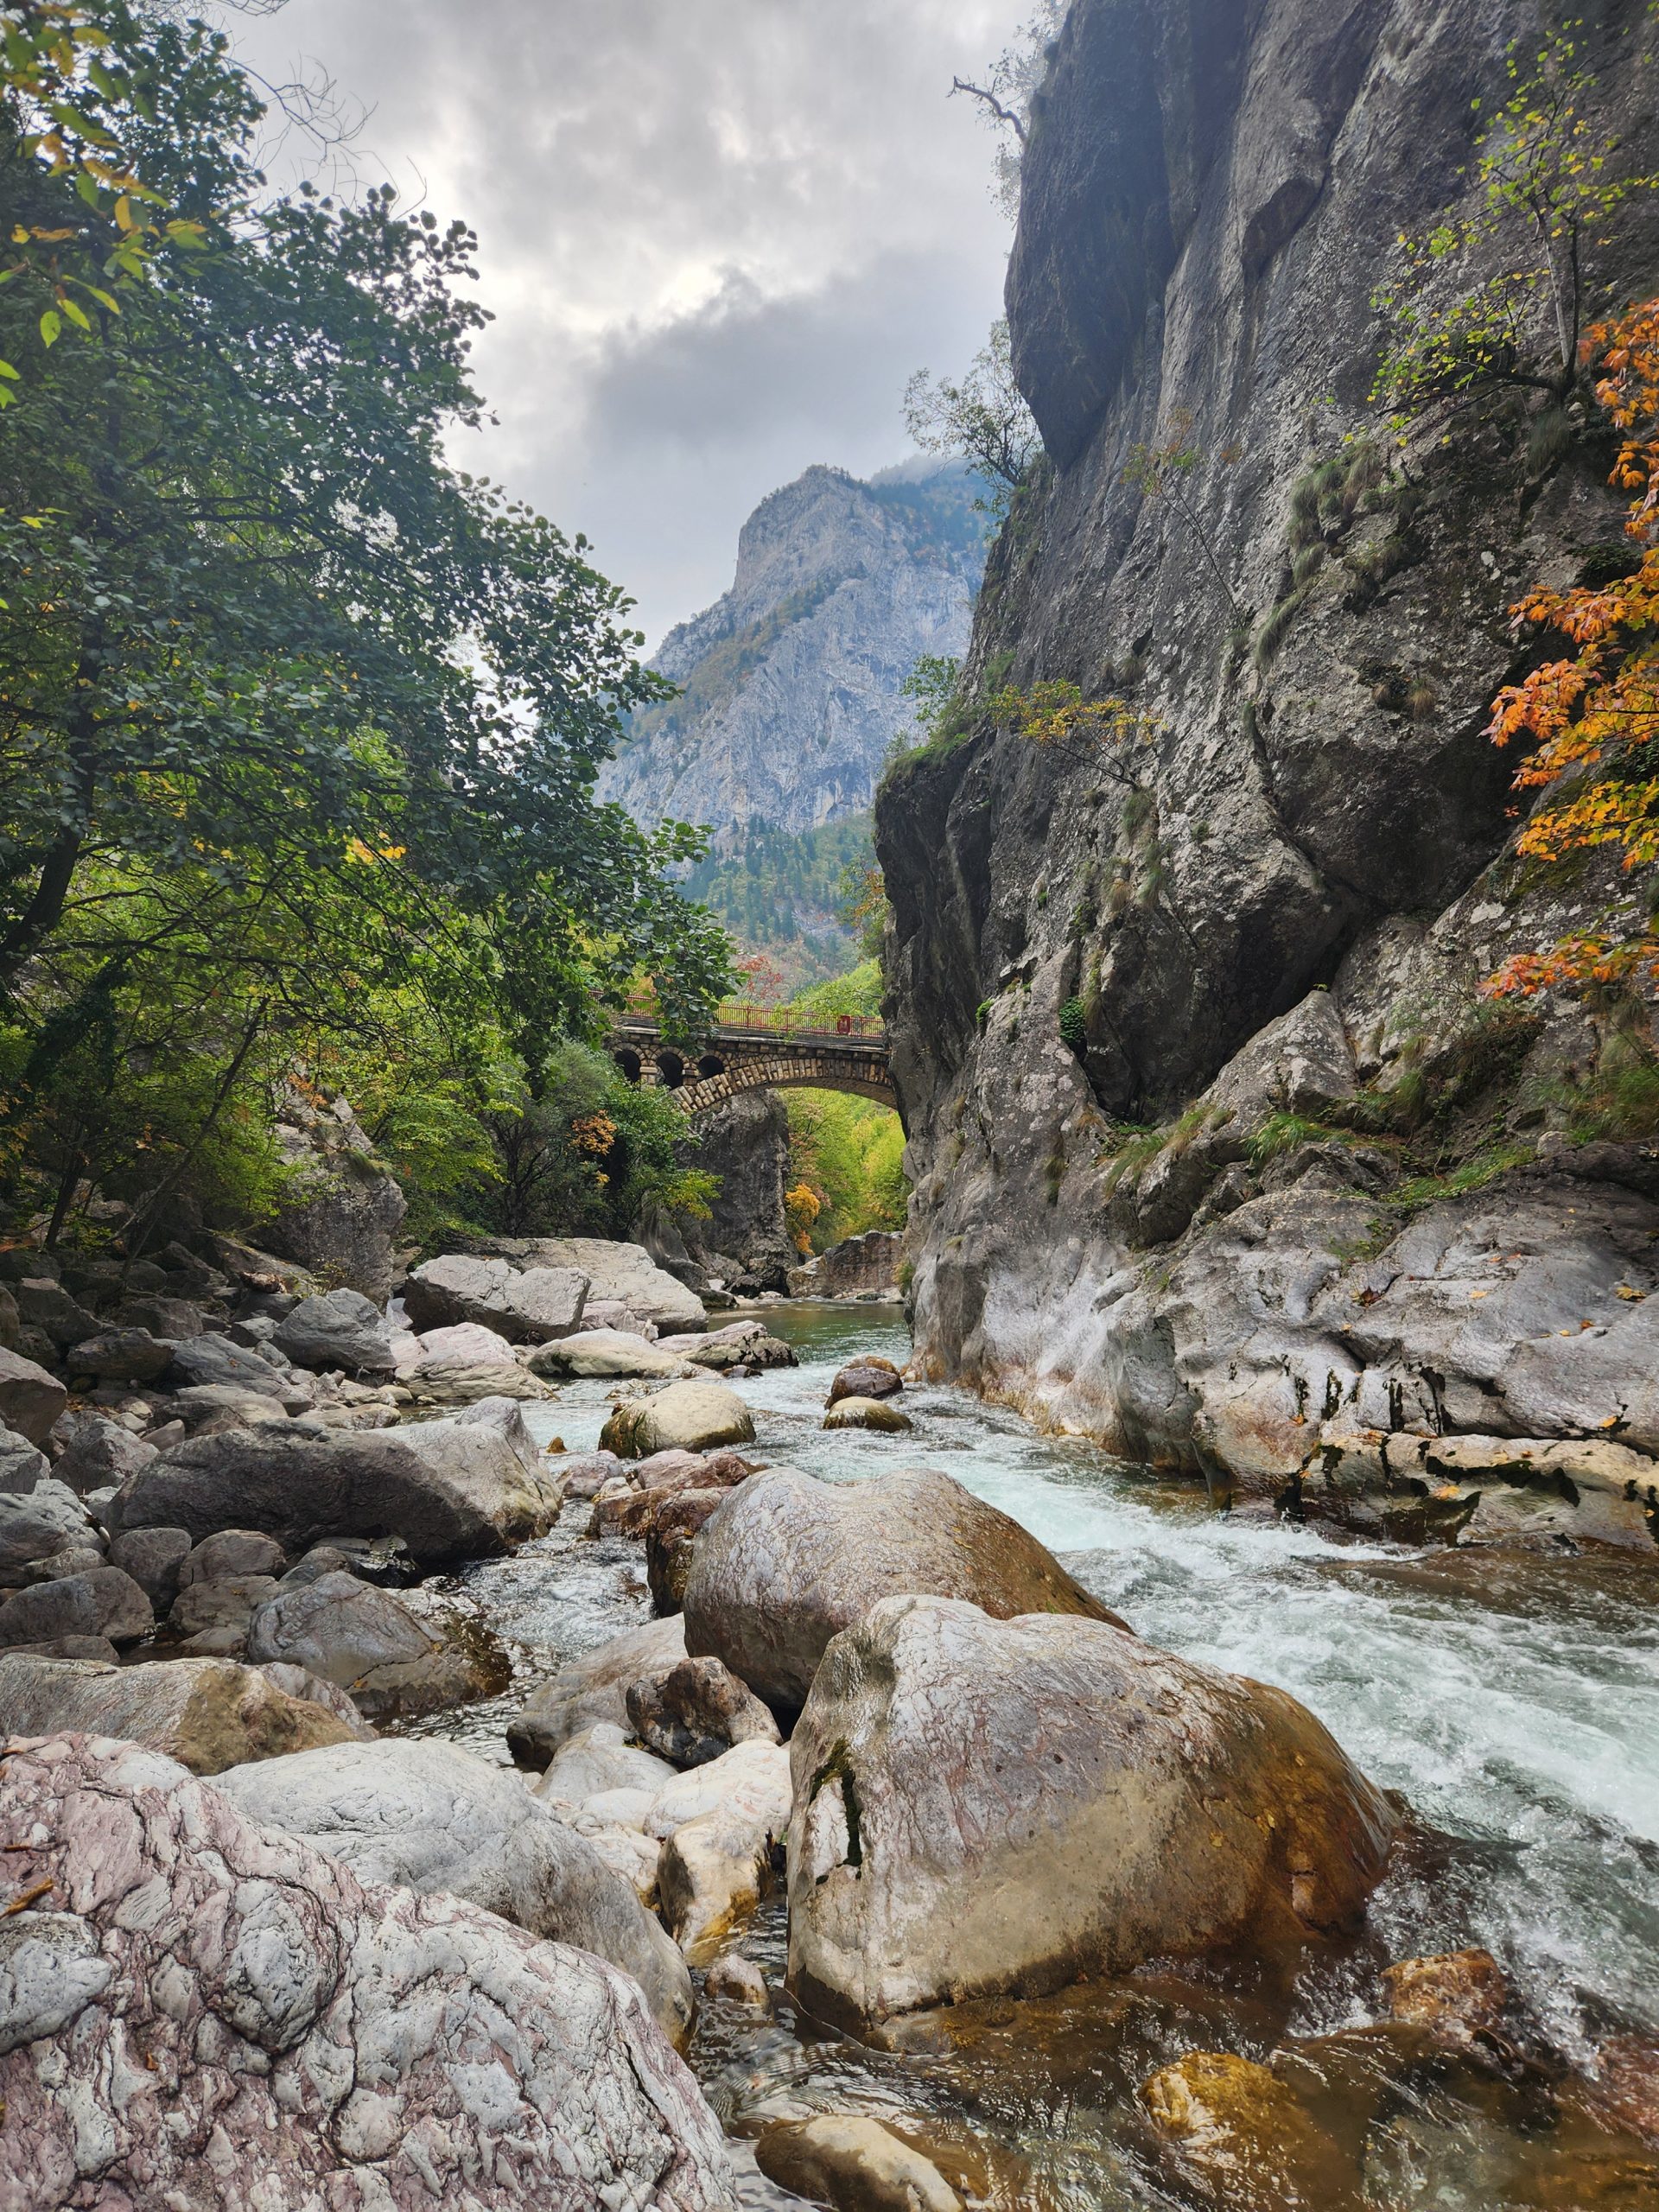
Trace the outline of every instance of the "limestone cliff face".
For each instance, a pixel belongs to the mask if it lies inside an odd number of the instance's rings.
[[[917,1196],[911,1237],[919,1347],[926,1363],[1141,1456],[1309,1503],[1349,1433],[1459,1430],[1509,1438],[1609,1433],[1659,1452],[1649,1251],[1659,1169],[1643,1147],[1580,1144],[1583,1096],[1622,1046],[1611,1024],[1568,1004],[1494,1011],[1478,988],[1503,957],[1602,909],[1611,887],[1592,873],[1546,893],[1508,855],[1511,766],[1481,735],[1494,691],[1526,664],[1507,609],[1533,582],[1567,582],[1618,554],[1621,517],[1594,423],[1522,394],[1421,417],[1397,452],[1368,403],[1380,335],[1370,298],[1401,231],[1420,231],[1469,188],[1474,99],[1502,104],[1506,48],[1536,49],[1535,10],[1502,0],[1076,0],[1038,108],[1007,296],[1016,364],[1053,464],[1020,499],[988,570],[969,667],[1127,696],[1145,722],[1121,747],[1071,759],[987,727],[905,763],[878,800],[875,832],[894,913],[888,973]],[[1655,25],[1638,0],[1606,0],[1586,34],[1607,121],[1636,156],[1654,143]],[[1175,431],[1205,457],[1185,480],[1197,525],[1125,481],[1133,452]],[[1659,285],[1659,239],[1645,202],[1594,272],[1605,298]]]
[[[763,502],[742,529],[734,588],[711,608],[671,632],[652,664],[683,687],[682,697],[636,716],[632,741],[601,775],[601,791],[649,825],[668,816],[713,827],[716,851],[730,849],[750,823],[798,833],[865,810],[892,740],[914,716],[899,688],[920,656],[959,657],[964,650],[984,556],[982,518],[974,512],[972,490],[957,471],[892,474],[866,484],[838,470],[817,466]]]

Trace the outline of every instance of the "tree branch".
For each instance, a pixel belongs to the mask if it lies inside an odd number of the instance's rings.
[[[1012,128],[1022,149],[1027,142],[1027,129],[1022,118],[988,89],[954,76],[951,94],[965,93],[982,102],[996,121]]]

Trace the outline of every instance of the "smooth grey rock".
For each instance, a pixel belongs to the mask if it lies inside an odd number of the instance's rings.
[[[667,1450],[704,1452],[753,1441],[755,1434],[753,1419],[743,1400],[728,1387],[711,1381],[671,1382],[649,1397],[625,1402],[614,1410],[601,1433],[601,1446],[625,1459],[641,1459]]]
[[[493,1363],[509,1367],[518,1364],[518,1356],[512,1345],[498,1332],[475,1322],[461,1322],[429,1330],[414,1338],[419,1360],[461,1361],[476,1364]]]
[[[279,1586],[272,1576],[256,1573],[237,1573],[195,1579],[180,1589],[168,1614],[168,1626],[175,1635],[193,1640],[220,1630],[232,1632],[207,1647],[193,1642],[191,1649],[214,1649],[223,1656],[236,1656],[245,1645],[253,1613],[276,1594]]]
[[[96,2125],[101,2182],[136,2203],[224,2201],[213,2160],[241,2190],[252,2175],[263,2212],[387,2212],[434,2202],[434,2147],[475,2212],[522,2212],[529,2175],[549,2212],[612,2205],[650,2212],[723,2212],[732,2197],[721,2127],[630,1978],[581,1950],[540,1940],[460,1898],[363,1885],[343,1861],[246,1819],[229,1796],[149,1751],[99,1739],[14,1753],[4,1764],[6,1826],[33,1846],[13,1872],[24,1888],[50,1881],[88,1939],[65,1933],[51,1970],[31,1970],[20,2036],[48,2019],[54,2029],[0,2058],[14,2193],[21,2206],[72,2202],[91,2126]],[[155,2071],[125,2063],[133,2050],[149,2056]],[[63,2067],[66,2043],[82,2063]]]
[[[0,1580],[10,1576],[31,1561],[47,1557],[72,1542],[84,1540],[95,1527],[85,1503],[65,1485],[43,1476],[28,1491],[0,1491]]]
[[[26,1279],[15,1285],[14,1295],[22,1326],[40,1331],[60,1353],[97,1332],[97,1320],[58,1281]]]
[[[190,1535],[181,1529],[147,1528],[115,1536],[109,1546],[109,1563],[127,1573],[144,1590],[159,1616],[168,1611],[177,1592],[181,1571],[192,1549]]]
[[[264,1532],[233,1528],[216,1532],[192,1548],[178,1571],[178,1584],[181,1589],[196,1582],[238,1576],[280,1577],[286,1570],[287,1556],[280,1544]]]
[[[274,1590],[251,1618],[246,1637],[247,1657],[256,1664],[274,1661],[298,1664],[345,1690],[370,1721],[414,1717],[494,1694],[506,1687],[512,1670],[489,1632],[451,1617],[435,1624],[417,1617],[393,1596],[346,1573],[329,1573],[302,1587]]]
[[[652,1261],[649,1254],[639,1244],[584,1237],[517,1239],[503,1237],[475,1240],[472,1249],[482,1255],[504,1259],[518,1268],[541,1268],[574,1271],[588,1278],[588,1303],[619,1304],[640,1320],[654,1324],[663,1331],[702,1329],[707,1323],[701,1299]]]
[[[683,1602],[687,1653],[719,1657],[752,1691],[784,1714],[800,1709],[830,1637],[861,1618],[879,1599],[906,1592],[964,1599],[997,1617],[1050,1611],[1104,1622],[1116,1618],[1020,1526],[941,1473],[912,1469],[855,1485],[824,1484],[795,1469],[772,1468],[749,1478],[705,1524],[697,1540]]]
[[[122,1483],[156,1458],[155,1448],[121,1424],[95,1413],[86,1412],[67,1417],[72,1427],[66,1446],[52,1465],[54,1478],[82,1495]]]
[[[229,1771],[217,1784],[255,1823],[296,1836],[351,1866],[361,1881],[461,1897],[543,1939],[571,1944],[606,1960],[639,1981],[660,2025],[676,2044],[688,2034],[693,2009],[690,1976],[679,1952],[629,1885],[529,1792],[519,1777],[449,1743],[403,1740],[313,1751]]]
[[[1090,1971],[1121,1974],[1149,1958],[1192,1955],[1223,1943],[1275,1945],[1351,1923],[1387,1864],[1397,1816],[1314,1719],[1285,1693],[1179,1660],[1102,1622],[1047,1614],[1001,1621],[961,1600],[898,1596],[882,1600],[829,1645],[790,1748],[795,1792],[789,1845],[791,1986],[819,2016],[861,2025],[923,2006],[1000,1993],[1043,1993]]]
[[[446,1406],[467,1406],[504,1395],[521,1402],[545,1402],[557,1395],[535,1372],[512,1361],[464,1359],[434,1356],[425,1357],[398,1370],[398,1381],[416,1403]]]
[[[527,1468],[521,1455],[517,1408],[468,1408],[467,1417],[364,1433],[324,1433],[297,1422],[193,1439],[172,1449],[123,1486],[116,1507],[123,1529],[155,1525],[185,1527],[197,1541],[223,1528],[254,1526],[276,1537],[291,1555],[328,1536],[397,1535],[425,1565],[496,1554],[544,1531],[556,1516],[561,1494],[556,1475]]]
[[[588,1727],[563,1745],[534,1789],[538,1798],[547,1802],[575,1806],[598,1796],[620,1791],[639,1791],[653,1799],[663,1788],[676,1778],[677,1770],[665,1759],[627,1743],[624,1728],[603,1721]]]
[[[12,1429],[0,1427],[0,1495],[20,1495],[33,1491],[41,1478],[51,1474],[50,1464],[45,1453],[35,1444]]]
[[[219,1387],[248,1392],[274,1399],[280,1398],[283,1385],[283,1373],[257,1352],[232,1344],[228,1338],[215,1334],[205,1334],[175,1344],[165,1379],[172,1388],[181,1390],[193,1387]]]
[[[138,1584],[118,1568],[100,1565],[88,1571],[74,1573],[26,1589],[0,1605],[0,1649],[56,1640],[67,1637],[105,1637],[117,1644],[134,1641],[149,1633],[155,1624],[150,1599]]]
[[[124,1327],[140,1330],[169,1344],[169,1358],[178,1342],[200,1337],[204,1332],[204,1317],[200,1307],[186,1299],[163,1294],[143,1294],[125,1299],[119,1310],[118,1321]],[[134,1268],[130,1273],[135,1279],[139,1269]]]
[[[772,1713],[717,1658],[686,1658],[661,1677],[647,1675],[629,1686],[626,1701],[630,1723],[639,1743],[677,1767],[690,1768],[717,1759],[740,1742],[758,1741],[776,1744],[782,1740]]]
[[[67,1391],[64,1384],[34,1361],[10,1350],[0,1349],[0,1422],[35,1446],[43,1443],[67,1403]]]
[[[678,1617],[650,1622],[609,1640],[568,1664],[534,1694],[507,1726],[507,1742],[513,1757],[523,1764],[543,1770],[566,1743],[596,1725],[607,1724],[626,1733],[629,1726],[626,1693],[635,1681],[658,1671],[664,1675],[686,1656],[683,1622]]]
[[[395,1365],[390,1330],[381,1311],[358,1291],[345,1287],[302,1300],[279,1323],[271,1338],[276,1347],[297,1366],[317,1371],[340,1370],[350,1375],[390,1375]]]
[[[661,1349],[641,1337],[617,1329],[586,1330],[534,1350],[527,1363],[532,1373],[544,1376],[680,1378],[694,1371],[685,1358]]]
[[[199,1774],[345,1739],[354,1732],[323,1707],[286,1694],[259,1671],[219,1657],[188,1657],[122,1667],[0,1653],[0,1708],[12,1733],[27,1736],[75,1732],[124,1738],[176,1758]]]
[[[73,1375],[90,1375],[106,1381],[144,1384],[158,1381],[169,1365],[175,1347],[171,1343],[152,1337],[148,1330],[137,1327],[118,1326],[104,1329],[71,1348],[65,1362]]]
[[[534,1266],[520,1269],[504,1259],[452,1254],[424,1263],[411,1273],[402,1294],[410,1319],[418,1332],[470,1322],[489,1328],[509,1341],[536,1344],[572,1334],[580,1328],[588,1278],[577,1268]]]

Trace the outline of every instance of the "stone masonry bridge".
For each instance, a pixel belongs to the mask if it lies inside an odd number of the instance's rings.
[[[804,1027],[763,1008],[743,1008],[734,1016],[723,1012],[696,1049],[666,1046],[655,1021],[645,1016],[625,1015],[614,1024],[607,1043],[613,1056],[629,1081],[668,1089],[688,1117],[702,1114],[743,1090],[763,1088],[808,1087],[846,1091],[898,1109],[898,1099],[890,1075],[887,1032],[881,1022],[863,1017],[841,1017],[826,1027]]]

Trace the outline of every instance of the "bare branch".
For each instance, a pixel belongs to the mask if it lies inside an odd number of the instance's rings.
[[[958,93],[965,93],[982,102],[996,121],[1011,128],[1022,148],[1027,144],[1027,135],[1025,123],[1019,114],[1002,101],[991,90],[954,76],[950,98]]]

